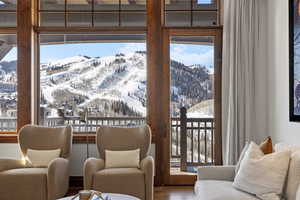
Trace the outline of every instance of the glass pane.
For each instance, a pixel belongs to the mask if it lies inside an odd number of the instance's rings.
[[[17,26],[16,13],[12,13],[0,12],[0,26],[5,27],[15,27]]]
[[[40,10],[57,11],[61,11],[65,10],[65,0],[40,0]]]
[[[121,26],[133,26],[131,27],[138,26],[146,26],[146,13],[136,13],[130,12],[132,13],[126,12],[127,13],[122,12],[121,15]]]
[[[166,14],[166,18],[165,20],[166,26],[175,27],[187,26],[191,26],[191,17],[190,12],[184,12],[186,11],[181,12],[177,11],[167,11]]]
[[[121,8],[121,10],[134,11],[139,11],[143,10],[146,11],[146,0],[129,0],[127,1],[122,1]]]
[[[92,1],[82,0],[68,0],[67,3],[67,10],[71,10],[69,11],[76,10],[80,10],[91,11],[92,9]]]
[[[171,161],[171,174],[179,174],[182,172],[196,172],[196,167],[203,165],[211,165],[213,161],[213,135],[214,105],[214,38],[209,36],[175,36],[171,37],[170,52],[171,92],[171,122],[172,126],[171,133]],[[186,142],[180,142],[185,131]],[[186,130],[181,130],[181,125],[185,122]]]
[[[119,0],[94,0],[94,9],[95,11],[99,10],[114,11],[119,10]]]
[[[110,13],[104,12],[106,13],[95,13],[94,16],[94,26],[104,26],[108,27],[119,26],[119,13]]]
[[[213,4],[215,0],[197,0],[197,3],[200,4]]]
[[[55,126],[65,124],[72,124],[75,132],[95,131],[99,125],[105,125],[126,126],[139,125],[145,122],[146,110],[146,52],[145,35],[111,35],[77,34],[71,34],[69,35],[41,35],[40,40],[41,44],[40,49],[40,94],[41,98],[40,103],[40,123],[47,126]],[[50,45],[47,40],[51,41]]]
[[[193,11],[193,26],[208,26],[217,25],[217,12],[198,11]]]
[[[4,1],[0,1],[0,10],[3,10],[16,11],[17,5],[17,0],[6,0]]]
[[[16,37],[16,35],[6,35],[0,34],[0,40],[1,44],[0,49],[0,131],[16,131],[17,107],[17,60]]]
[[[92,14],[90,13],[68,13],[68,17],[67,26],[71,26],[84,27],[92,26]]]
[[[40,25],[43,26],[59,26],[57,27],[65,26],[65,14],[63,13],[46,13],[42,12],[41,14],[40,12]]]
[[[165,0],[165,9],[168,10],[175,10],[179,11],[186,10],[190,10],[191,8],[191,0],[179,0],[175,1],[169,0]]]

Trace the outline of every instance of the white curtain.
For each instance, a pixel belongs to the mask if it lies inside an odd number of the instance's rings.
[[[260,142],[267,134],[266,126],[267,120],[266,114],[267,112],[267,70],[266,72],[267,64],[266,40],[267,34],[267,0],[224,0],[224,20],[223,53],[222,82],[222,120],[223,164],[235,164],[239,157],[241,151],[247,141],[251,141]]]

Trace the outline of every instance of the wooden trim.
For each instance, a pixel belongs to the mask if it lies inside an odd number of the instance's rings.
[[[195,174],[187,174],[183,175],[174,175],[170,176],[170,177],[169,181],[167,185],[194,185],[197,180],[197,175]]]
[[[18,57],[17,64],[17,82],[18,80],[17,89],[18,93],[17,108],[17,128],[18,130],[25,125],[31,123],[31,105],[32,107],[31,82],[32,78],[31,74],[32,60],[31,62],[32,54],[32,12],[31,14],[32,8],[32,4],[33,4],[32,0],[17,0],[17,23],[18,27],[17,38],[17,47],[18,45],[17,52],[18,50],[17,57]]]
[[[15,27],[0,27],[0,33],[3,34],[16,34],[17,32],[17,28]]]
[[[214,43],[215,43],[214,58],[215,58],[214,63],[215,63],[214,70],[215,75],[214,76],[215,91],[214,94],[214,108],[215,106],[214,113],[214,119],[215,117],[214,123],[215,127],[214,136],[215,143],[214,144],[214,150],[215,164],[218,165],[222,165],[222,40],[222,30],[216,30],[215,40]]]
[[[200,27],[188,28],[164,28],[169,30],[169,35],[176,36],[211,36],[216,36],[218,35],[217,30],[221,30],[224,28],[221,26],[218,26],[214,27],[204,27],[198,28]]]
[[[214,78],[215,94],[214,98],[215,100],[215,132],[214,130],[215,136],[215,144],[214,148],[215,164],[219,165],[222,164],[222,149],[221,126],[221,89],[222,57],[222,28],[221,26],[217,28],[208,27],[206,28],[164,28],[164,43],[163,54],[165,59],[164,64],[164,68],[170,68],[169,64],[170,52],[169,48],[170,46],[170,36],[210,36],[214,37],[214,44],[215,48],[214,52],[215,74]],[[185,174],[179,175],[174,175],[170,173],[170,169],[169,156],[164,161],[163,165],[165,170],[164,172],[165,176],[164,179],[166,184],[171,185],[190,185],[194,184],[196,179],[196,175]],[[170,139],[165,142],[164,146],[169,148],[165,150],[167,153],[167,155],[170,155]]]
[[[96,144],[96,134],[94,133],[74,133],[73,138],[73,144],[86,144],[87,140],[87,136],[83,134],[88,134],[88,140],[89,144]],[[3,143],[18,143],[17,137],[18,137],[16,132],[0,132],[0,144]],[[155,138],[156,137],[152,136],[152,144],[155,144]]]
[[[139,34],[146,34],[144,33],[148,30],[147,29],[146,27],[41,27],[35,26],[34,29],[36,32],[41,33],[62,33],[66,34],[75,33],[99,33],[103,34],[108,33],[123,34],[121,33],[128,34],[132,33]]]
[[[17,135],[11,135],[13,134],[9,135],[3,136],[5,135],[1,136],[0,137],[0,143],[18,143],[18,140]]]
[[[166,152],[163,141],[167,139],[167,135],[169,123],[169,77],[168,73],[165,73],[163,63],[163,54],[162,47],[163,37],[161,17],[162,11],[163,6],[162,5],[163,1],[159,0],[147,0],[147,25],[148,29],[147,38],[147,107],[147,122],[150,126],[153,134],[156,138],[155,145],[156,143],[155,158],[155,170],[156,174],[155,179],[155,185],[160,186],[164,184],[164,167],[162,167],[165,162]]]
[[[162,54],[163,62],[163,67],[164,71],[163,72],[165,75],[164,79],[166,79],[164,83],[166,85],[165,89],[164,89],[166,93],[164,94],[166,95],[165,106],[167,107],[165,112],[166,112],[165,116],[166,120],[169,120],[167,126],[166,134],[166,138],[161,145],[165,148],[163,149],[165,153],[163,162],[160,166],[164,166],[164,173],[163,171],[164,177],[164,184],[168,184],[170,181],[169,182],[170,174],[170,161],[169,163],[170,157],[170,142],[171,132],[170,111],[170,86],[171,82],[170,73],[170,61],[169,56],[170,58],[169,43],[169,32],[167,29],[163,30],[163,50]]]
[[[0,135],[15,135],[18,133],[15,131],[0,131]]]

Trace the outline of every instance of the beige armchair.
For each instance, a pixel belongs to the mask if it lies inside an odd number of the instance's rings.
[[[100,159],[90,158],[84,163],[84,189],[92,189],[103,192],[128,194],[139,198],[142,200],[153,200],[153,191],[154,169],[154,163],[153,159],[149,154],[151,143],[151,132],[148,125],[138,127],[130,128],[107,127],[107,126],[100,127],[97,131],[97,139],[96,139],[98,150],[100,155]],[[122,151],[138,149],[140,149],[140,160],[141,158],[140,168],[111,168],[105,169],[105,150]]]
[[[69,178],[69,160],[71,152],[72,140],[72,130],[71,126],[54,128],[49,128],[31,125],[27,125],[20,130],[18,138],[20,147],[23,155],[25,158],[28,149],[48,150],[61,148],[61,153],[60,158],[55,159],[49,164],[48,168],[35,168],[31,167],[22,160],[0,159],[0,200],[53,200],[64,196],[68,190]]]

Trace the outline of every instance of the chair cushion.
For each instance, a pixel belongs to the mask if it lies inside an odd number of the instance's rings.
[[[248,200],[257,200],[259,199],[252,195],[233,188],[232,183],[233,182],[228,181],[208,180],[200,180],[196,182],[195,186],[196,200]]]
[[[113,151],[105,150],[105,158],[106,156],[105,164],[105,168],[140,168],[140,149],[135,149],[137,150],[119,151]]]
[[[136,168],[109,168],[111,169],[106,169],[99,171],[98,172],[94,174],[93,181],[93,189],[96,190],[103,192],[110,193],[118,193],[131,195],[137,197],[141,199],[145,199],[145,182],[144,173],[140,170]]]
[[[39,199],[40,200],[47,200],[47,168],[22,168],[20,169],[13,169],[0,172],[0,188],[1,200],[10,200],[14,199],[31,200]]]
[[[48,167],[49,163],[53,160],[60,157],[59,156],[61,151],[60,149],[48,150],[40,150],[28,149],[27,151],[27,155],[29,163],[33,165],[33,167],[40,168],[38,167],[43,168]]]

